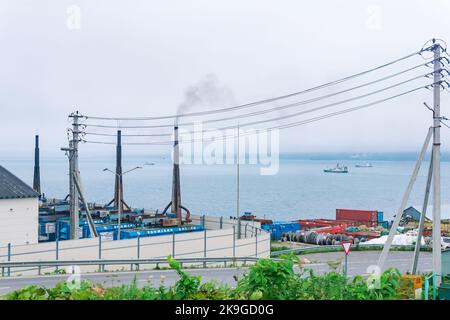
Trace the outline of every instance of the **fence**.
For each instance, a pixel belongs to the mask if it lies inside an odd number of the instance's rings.
[[[236,233],[238,238],[242,238],[253,237],[256,232],[261,232],[261,223],[254,221],[237,219],[234,217],[225,218],[223,217],[214,217],[208,216],[192,215],[191,219],[194,224],[201,225],[208,229],[225,229],[235,227],[236,229]]]
[[[39,276],[42,274],[42,269],[46,267],[52,267],[57,268],[67,266],[99,266],[99,270],[105,270],[105,266],[110,265],[130,265],[132,270],[134,265],[138,271],[141,265],[153,265],[158,266],[168,264],[167,259],[157,258],[153,259],[126,259],[112,260],[96,259],[92,260],[46,261],[35,261],[13,262],[0,262],[0,267],[2,276],[6,276],[7,274],[6,270],[13,268],[26,267],[32,267],[37,268]],[[215,258],[185,258],[177,259],[181,266],[188,266],[187,267],[200,264],[210,264],[219,265],[223,264],[225,268],[229,266],[236,266],[240,262],[244,266],[246,266],[248,262],[257,262],[259,258],[253,257],[219,257]]]
[[[8,245],[0,247],[0,262],[50,261],[54,260],[59,261],[103,259],[104,260],[166,258],[169,254],[176,258],[203,258],[226,257],[270,257],[270,234],[260,230],[257,224],[244,227],[234,220],[218,217],[192,216],[193,223],[205,225],[205,231],[182,233],[175,233],[168,235],[111,241],[107,241],[101,237],[84,239],[59,241],[27,245]],[[4,275],[25,274],[36,274],[37,269],[28,267],[9,267]],[[82,267],[84,272],[90,272],[98,269],[93,266],[87,265]],[[111,269],[123,268],[123,265],[109,265]],[[241,229],[240,235],[236,229]]]

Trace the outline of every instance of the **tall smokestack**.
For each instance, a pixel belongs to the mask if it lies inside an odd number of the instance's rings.
[[[34,169],[33,188],[34,190],[40,194],[41,194],[40,177],[40,169],[39,140],[39,135],[35,135],[35,150]]]
[[[118,130],[117,133],[116,159],[116,171],[115,182],[114,203],[114,207],[119,210],[119,205],[123,205],[123,190],[122,169],[122,155],[121,134],[121,130]],[[120,193],[120,198],[119,195],[119,186],[121,191]]]
[[[181,197],[180,184],[179,155],[178,127],[178,123],[176,123],[174,127],[174,139],[173,162],[174,160],[173,169],[172,193],[171,212],[176,214],[178,220],[178,224],[181,225],[182,218],[181,213]]]

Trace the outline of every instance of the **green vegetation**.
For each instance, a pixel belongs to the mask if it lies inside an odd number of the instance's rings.
[[[66,271],[63,269],[57,269],[51,272],[46,272],[43,274],[47,275],[51,275],[66,274]]]
[[[274,252],[279,251],[292,249],[292,248],[285,246],[280,246],[272,245],[271,248],[271,252]]]
[[[310,300],[321,299],[342,300],[407,299],[412,297],[405,294],[409,291],[401,286],[401,276],[398,270],[388,270],[382,274],[378,285],[374,290],[369,287],[366,280],[359,276],[350,279],[335,271],[320,275],[314,274],[312,270],[300,268],[300,272],[294,272],[294,267],[298,262],[298,258],[293,255],[283,256],[281,260],[262,259],[249,268],[248,272],[241,278],[237,280],[235,287],[226,286],[213,282],[201,283],[201,276],[192,276],[182,270],[179,262],[169,256],[168,261],[170,267],[178,273],[179,279],[172,287],[146,285],[141,288],[137,286],[136,279],[130,284],[108,288],[101,285],[96,285],[87,280],[82,281],[77,287],[72,283],[62,282],[53,288],[46,288],[38,286],[28,286],[8,294],[2,299],[19,300],[55,300],[59,299],[76,300],[156,300],[209,299],[216,300],[239,299],[251,300],[272,299],[303,299]]]
[[[340,248],[330,248],[326,246],[322,246],[324,247],[310,249],[303,252],[298,252],[297,255],[304,255],[318,253],[339,252],[343,252],[343,248],[339,247]],[[357,244],[352,246],[351,251],[381,251],[383,247],[382,245],[378,246],[361,246]],[[406,246],[403,247],[399,246],[397,247],[392,247],[390,251],[414,251],[414,247]],[[285,246],[271,246],[271,253],[278,251],[291,249],[293,249]],[[431,248],[426,247],[422,247],[420,251],[431,251]]]

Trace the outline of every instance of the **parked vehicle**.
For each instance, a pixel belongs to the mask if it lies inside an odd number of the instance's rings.
[[[443,250],[450,249],[450,237],[441,237],[441,245]]]

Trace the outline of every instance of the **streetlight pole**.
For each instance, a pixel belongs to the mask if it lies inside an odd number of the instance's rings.
[[[118,195],[119,199],[118,208],[118,232],[117,239],[120,240],[121,232],[121,218],[123,214],[123,202],[122,198],[123,196],[122,185],[120,182],[118,185]],[[119,181],[122,181],[122,176],[127,173],[128,173],[137,169],[142,169],[142,167],[138,166],[125,172],[119,174],[107,168],[103,169],[103,171],[107,171],[115,175],[119,178]]]

